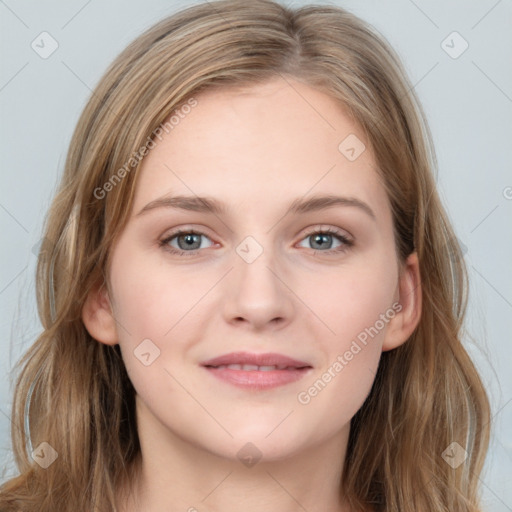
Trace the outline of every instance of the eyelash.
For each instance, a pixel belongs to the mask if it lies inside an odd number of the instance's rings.
[[[335,229],[331,228],[327,228],[325,229],[319,229],[306,233],[302,240],[318,234],[323,234],[332,235],[339,240],[342,244],[339,248],[322,251],[323,250],[312,249],[315,253],[319,252],[325,255],[330,255],[339,254],[346,251],[355,244],[354,242]],[[189,251],[180,250],[170,246],[169,242],[180,235],[189,234],[204,236],[210,238],[204,233],[191,229],[181,229],[172,233],[164,239],[159,242],[159,246],[172,254],[182,255],[195,255],[202,249],[197,249]]]

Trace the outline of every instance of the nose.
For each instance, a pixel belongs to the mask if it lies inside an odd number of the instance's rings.
[[[249,263],[242,258],[236,255],[234,267],[227,277],[225,284],[224,315],[227,322],[233,324],[245,324],[247,328],[256,331],[267,329],[281,329],[290,323],[295,313],[293,297],[294,295],[288,282],[291,278],[282,265],[279,265],[269,250],[265,249],[257,259]]]

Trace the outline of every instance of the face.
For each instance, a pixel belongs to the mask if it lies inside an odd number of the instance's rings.
[[[197,105],[149,151],[142,164],[131,217],[110,254],[110,302],[115,320],[115,338],[103,342],[120,343],[124,362],[137,393],[138,416],[141,421],[155,424],[168,439],[178,438],[211,453],[233,458],[244,444],[253,443],[267,460],[282,458],[347,434],[350,420],[363,403],[374,381],[381,353],[405,341],[401,289],[403,278],[395,249],[391,211],[369,144],[361,130],[329,96],[298,82],[274,81],[240,90],[224,89],[196,96]]]

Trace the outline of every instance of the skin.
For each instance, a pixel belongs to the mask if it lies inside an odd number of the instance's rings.
[[[418,259],[413,253],[402,266],[397,259],[389,201],[376,170],[377,164],[362,131],[332,98],[298,81],[278,79],[239,90],[206,91],[196,98],[199,104],[144,157],[130,220],[112,250],[109,271],[109,292],[103,287],[91,292],[83,311],[83,322],[97,342],[120,345],[126,367],[137,393],[136,404],[142,459],[140,477],[120,505],[123,511],[198,510],[202,511],[267,510],[350,511],[338,490],[352,417],[362,405],[371,388],[382,352],[405,343],[418,323],[421,311]],[[250,352],[277,352],[308,362],[314,369],[299,381],[265,391],[243,390],[214,377],[199,364],[210,358],[241,349]],[[226,203],[226,213],[216,214],[159,207],[137,215],[150,202],[172,195],[209,196]],[[305,214],[284,214],[291,201],[330,194],[359,199],[371,208],[375,219],[359,207],[340,205]],[[331,365],[346,352],[359,334],[374,324],[397,301],[402,309],[336,374]],[[160,244],[176,228],[192,229],[205,233],[195,254],[173,255]],[[349,134],[355,134],[367,147],[355,161],[349,161],[337,148]],[[307,405],[298,402],[298,394],[311,386],[330,367],[333,378]],[[160,348],[160,356],[146,367],[133,353],[144,338]],[[264,252],[249,264],[235,250],[248,235],[255,239]],[[253,467],[244,466],[236,453],[247,443],[253,443],[262,457]],[[354,243],[347,247],[333,235],[319,248],[312,233],[333,227]],[[166,245],[180,249],[176,237]],[[340,247],[344,250],[328,255],[324,251]]]

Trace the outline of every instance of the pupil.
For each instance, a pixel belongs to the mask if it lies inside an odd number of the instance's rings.
[[[329,239],[331,236],[332,235],[322,234],[316,234],[314,238],[315,242],[313,243],[317,244],[318,243],[322,248],[326,243],[328,246]]]
[[[182,235],[182,237],[179,237],[185,239],[185,245],[189,248],[195,243],[197,243],[197,240],[200,235],[194,234],[189,234],[185,235]],[[198,247],[193,247],[196,248]]]

